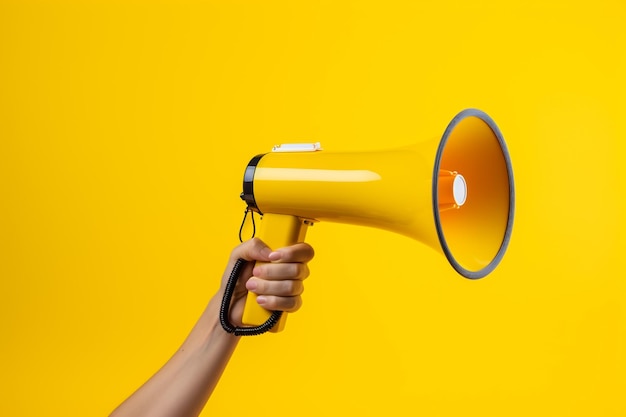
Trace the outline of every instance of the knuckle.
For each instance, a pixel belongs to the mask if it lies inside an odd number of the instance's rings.
[[[285,277],[289,278],[293,278],[298,276],[299,271],[298,264],[294,263],[284,264],[284,273]]]
[[[308,260],[313,259],[315,255],[315,251],[313,247],[312,246],[307,244],[307,248],[306,252],[307,258]]]
[[[298,296],[302,294],[304,289],[303,285],[301,281],[290,281],[289,295],[294,296]]]
[[[303,279],[305,279],[310,275],[310,271],[307,264],[300,264],[299,273],[299,275],[297,275]]]
[[[297,311],[300,307],[302,303],[301,297],[297,296],[299,297],[289,297],[288,300],[288,310],[294,312],[292,311]]]
[[[283,287],[283,294],[287,296],[294,295],[295,295],[297,289],[296,288],[296,282],[291,280],[286,280],[288,281],[283,281],[282,285]]]

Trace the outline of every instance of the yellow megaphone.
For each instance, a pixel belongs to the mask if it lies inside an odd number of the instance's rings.
[[[456,271],[464,277],[472,279],[482,278],[495,268],[505,253],[511,235],[514,211],[514,184],[510,157],[502,135],[493,120],[481,110],[468,109],[461,112],[450,122],[441,139],[426,141],[400,148],[371,152],[329,152],[321,150],[320,144],[298,144],[275,146],[272,152],[256,156],[247,165],[244,176],[242,197],[248,208],[262,215],[257,236],[273,249],[304,241],[308,225],[320,221],[339,222],[380,228],[411,237],[443,253]],[[286,316],[267,311],[257,304],[255,294],[248,293],[243,319],[244,325],[255,326],[250,335],[269,330],[280,331],[284,326]]]

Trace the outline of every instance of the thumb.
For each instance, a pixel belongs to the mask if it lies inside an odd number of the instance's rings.
[[[270,261],[270,254],[272,254],[272,250],[263,242],[258,238],[253,238],[249,240],[244,242],[234,249],[232,253],[232,257],[236,259],[242,258],[248,261],[263,261],[267,262]]]

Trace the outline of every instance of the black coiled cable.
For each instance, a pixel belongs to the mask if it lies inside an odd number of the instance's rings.
[[[226,285],[220,309],[220,322],[225,331],[233,334],[236,336],[252,336],[262,334],[272,329],[280,319],[282,315],[283,311],[273,311],[271,315],[266,322],[258,326],[252,327],[238,327],[231,324],[228,318],[231,300],[233,296],[235,287],[239,278],[241,271],[248,261],[240,258],[235,263]]]

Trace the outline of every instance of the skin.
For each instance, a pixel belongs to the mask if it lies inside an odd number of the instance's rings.
[[[297,311],[302,305],[303,280],[309,276],[308,262],[315,256],[312,247],[304,242],[272,251],[257,237],[239,245],[233,249],[221,281],[221,288],[210,300],[205,310],[177,352],[144,384],[111,413],[110,417],[175,417],[198,416],[209,399],[236,347],[240,338],[224,331],[219,322],[219,309],[226,282],[236,260],[240,258],[251,261],[269,262],[259,265],[249,262],[243,270],[233,297],[229,319],[233,325],[242,326],[241,319],[248,289],[258,295],[257,302],[268,310]]]

